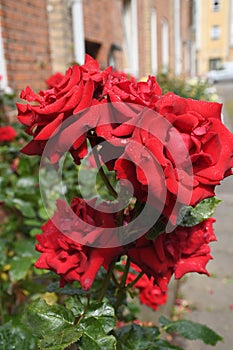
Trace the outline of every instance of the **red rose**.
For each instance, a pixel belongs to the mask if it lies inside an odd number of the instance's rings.
[[[190,99],[184,99],[172,93],[169,93],[156,103],[156,108],[159,113],[163,115],[176,129],[180,134],[188,150],[192,164],[194,179],[194,185],[192,197],[190,205],[194,205],[203,199],[214,195],[214,188],[227,176],[231,174],[231,169],[233,165],[233,134],[225,127],[221,121],[221,104],[213,102],[198,101]],[[175,144],[171,137],[168,144],[172,148],[177,148],[177,144]],[[182,168],[185,170],[185,163]]]
[[[0,142],[10,142],[14,140],[14,139],[17,135],[17,134],[14,128],[10,126],[2,126],[4,127],[0,127]]]
[[[157,113],[149,110],[144,113],[139,120],[131,138],[127,144],[121,157],[116,161],[115,168],[119,179],[127,179],[135,185],[135,193],[141,201],[145,201],[149,184],[149,191],[153,193],[154,202],[165,203],[163,214],[175,224],[179,209],[183,205],[194,205],[204,199],[214,195],[215,186],[219,184],[226,176],[230,175],[233,164],[233,135],[222,123],[220,119],[221,104],[203,102],[182,98],[171,93],[161,97],[156,104]],[[178,202],[177,208],[173,214],[172,210]],[[166,200],[163,199],[166,194]]]
[[[146,82],[136,82],[134,78],[129,79],[125,74],[113,72],[108,75],[108,79],[104,85],[103,93],[108,102],[112,104],[109,108],[109,121],[105,124],[101,119],[101,126],[97,126],[96,131],[97,135],[105,139],[118,146],[125,146],[134,129],[137,124],[137,118],[144,109],[145,108],[153,108],[160,97],[161,97],[162,91],[155,77],[150,76]],[[126,121],[132,121],[128,123],[128,125]]]
[[[216,240],[212,225],[215,220],[213,219],[208,219],[193,227],[184,227],[178,226],[173,232],[160,234],[154,241],[148,239],[144,236],[136,241],[136,244],[134,248],[129,249],[128,254],[132,261],[136,264],[150,277],[154,277],[156,283],[158,284],[162,291],[166,291],[167,285],[173,273],[174,273],[176,278],[181,278],[186,272],[195,272],[208,274],[206,267],[207,262],[212,258],[210,254],[210,249],[208,245],[210,242]]]
[[[46,80],[46,85],[47,83],[48,88],[53,88],[57,87],[62,80],[63,80],[64,76],[65,75],[59,72],[57,72],[52,75]]]
[[[155,282],[153,277],[147,278],[149,277],[145,274],[134,284],[134,288],[137,288],[139,291],[139,296],[141,303],[146,305],[155,310],[157,310],[159,306],[160,306],[166,303],[167,297],[167,292],[165,291],[161,291],[161,289],[153,282]],[[126,283],[128,284],[132,282],[142,270],[135,264],[131,262],[130,269],[130,273],[129,271]],[[135,274],[131,271],[134,270]]]
[[[68,144],[68,148],[74,156],[78,164],[80,158],[84,157],[87,152],[86,147],[86,137],[87,127],[91,128],[95,126],[96,122],[95,118],[88,120],[88,116],[81,114],[77,117],[77,113],[81,112],[95,103],[94,94],[98,86],[96,82],[98,75],[102,77],[108,73],[98,71],[97,67],[98,63],[87,55],[85,64],[82,66],[75,65],[68,69],[63,79],[57,85],[57,83],[51,88],[45,91],[41,91],[39,95],[35,94],[28,86],[21,94],[21,98],[26,100],[29,104],[17,104],[18,110],[18,120],[27,127],[26,132],[33,136],[33,140],[23,148],[22,152],[31,155],[37,154],[41,155],[47,142],[50,138],[54,138],[54,148],[53,153],[49,155],[53,162],[56,162],[64,151],[67,151],[66,147],[71,139],[72,147]],[[72,135],[69,134],[72,129]]]
[[[62,287],[66,283],[70,283],[76,280],[80,282],[82,288],[86,290],[90,289],[96,275],[101,266],[108,267],[112,260],[118,257],[122,252],[123,248],[96,248],[85,245],[79,243],[78,239],[84,237],[89,244],[93,240],[98,239],[98,235],[104,227],[108,227],[114,224],[114,220],[110,218],[110,214],[101,216],[101,213],[97,212],[89,206],[82,200],[77,198],[73,200],[72,208],[76,214],[82,221],[73,218],[67,205],[61,201],[57,202],[58,210],[50,220],[42,227],[43,233],[35,236],[39,243],[35,248],[42,253],[35,265],[37,268],[48,269],[53,271],[61,276],[61,283]],[[88,228],[88,224],[97,227],[92,231]]]

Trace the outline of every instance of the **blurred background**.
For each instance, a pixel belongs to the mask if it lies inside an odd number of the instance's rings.
[[[83,65],[85,52],[99,61],[101,68],[111,65],[117,70],[126,72],[140,79],[150,74],[157,75],[161,73],[190,78],[208,78],[208,72],[217,69],[221,71],[226,69],[224,64],[233,61],[233,0],[227,0],[82,0],[42,0],[38,1],[28,0],[0,0],[0,60],[1,90],[9,87],[16,92],[29,85],[38,90],[44,87],[44,81],[49,75],[58,71],[64,73],[68,66],[75,62]],[[233,66],[228,65],[227,76],[229,71],[233,71]],[[210,77],[210,81],[214,82],[216,78]]]

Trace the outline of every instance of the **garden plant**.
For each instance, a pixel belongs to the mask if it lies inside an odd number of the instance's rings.
[[[213,228],[215,209],[220,200],[215,196],[215,189],[224,178],[232,174],[233,158],[233,135],[221,121],[221,104],[192,98],[179,96],[173,92],[164,93],[155,77],[149,76],[147,81],[139,82],[123,73],[115,71],[110,67],[101,70],[97,61],[87,55],[82,67],[76,64],[69,68],[65,74],[56,74],[47,80],[48,88],[37,94],[28,86],[21,92],[21,100],[17,103],[19,123],[15,125],[10,138],[4,137],[4,128],[13,128],[5,125],[0,128],[1,155],[0,176],[2,213],[4,220],[0,235],[0,308],[1,312],[0,349],[34,349],[61,350],[65,349],[148,350],[182,349],[168,335],[179,334],[190,340],[201,339],[205,344],[214,345],[223,338],[206,326],[182,319],[173,321],[161,316],[158,324],[145,324],[137,314],[138,310],[133,303],[134,298],[139,298],[140,302],[155,310],[166,302],[168,285],[172,277],[179,279],[187,273],[194,272],[209,275],[206,266],[211,257],[209,243],[216,240]]]

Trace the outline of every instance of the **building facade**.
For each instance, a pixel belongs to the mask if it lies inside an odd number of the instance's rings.
[[[233,61],[233,0],[208,0],[204,1],[200,0],[195,0],[194,5],[196,9],[196,17],[195,21],[196,35],[196,72],[198,76],[204,76],[208,70],[217,69],[221,67],[221,64],[227,61]]]
[[[59,71],[64,73],[69,66],[75,62],[82,64],[86,53],[98,60],[102,69],[111,64],[115,69],[126,72],[140,79],[150,74],[168,73],[172,75],[189,77],[197,75],[202,76],[210,69],[225,61],[233,60],[233,0],[137,0],[42,0],[38,1],[28,0],[0,0],[0,83],[2,88],[8,85],[17,91],[30,84],[36,91],[43,88],[45,79],[53,72]]]
[[[28,85],[35,87],[35,89],[40,89],[45,85],[44,81],[51,72],[50,52],[47,10],[47,0],[33,1],[29,1],[23,0],[19,1],[9,0],[0,0],[0,73],[1,77],[0,82],[0,88],[5,88],[9,85],[13,90],[18,91]]]

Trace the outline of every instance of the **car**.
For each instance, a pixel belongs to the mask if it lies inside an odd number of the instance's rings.
[[[233,81],[233,62],[226,62],[222,64],[218,69],[209,71],[206,76],[208,83],[212,84],[217,83],[223,81]]]

